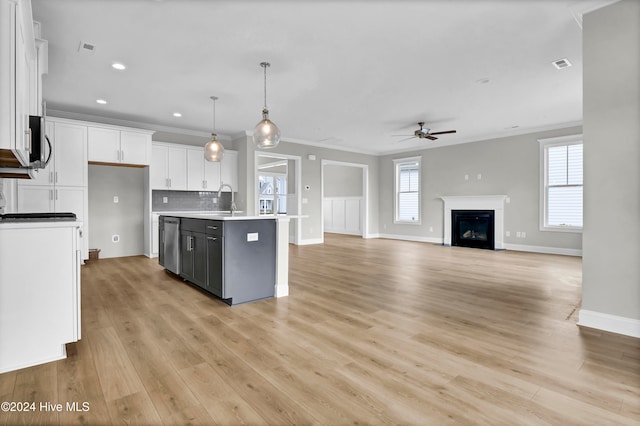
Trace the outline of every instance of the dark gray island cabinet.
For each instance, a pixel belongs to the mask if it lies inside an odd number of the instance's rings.
[[[164,266],[163,258],[178,256],[179,270],[173,271],[185,280],[218,297],[231,305],[274,297],[276,281],[276,222],[274,218],[258,217],[200,215],[161,215],[159,234],[160,248],[160,264]],[[173,244],[164,244],[165,233],[163,228],[164,218],[179,217],[179,243],[176,249]],[[166,250],[171,250],[176,253],[167,253]]]

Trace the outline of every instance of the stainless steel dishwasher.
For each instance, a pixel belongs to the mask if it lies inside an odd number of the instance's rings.
[[[172,217],[164,217],[164,267],[168,270],[176,274],[180,274],[180,219]]]

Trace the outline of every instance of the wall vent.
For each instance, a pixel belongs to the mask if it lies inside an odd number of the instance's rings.
[[[567,68],[571,66],[571,63],[565,58],[564,58],[552,62],[554,66],[558,69],[562,69]]]

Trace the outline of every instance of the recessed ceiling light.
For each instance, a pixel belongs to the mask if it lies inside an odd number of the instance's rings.
[[[563,58],[552,62],[552,63],[558,70],[570,67],[572,65],[567,58]]]
[[[95,101],[99,104],[103,105],[107,104],[107,101],[103,99],[98,99]]]
[[[175,117],[182,117],[182,114],[178,112],[174,112],[173,115]]]
[[[126,68],[126,66],[124,64],[115,62],[117,63],[115,63],[112,64],[112,67],[117,70],[125,70]]]

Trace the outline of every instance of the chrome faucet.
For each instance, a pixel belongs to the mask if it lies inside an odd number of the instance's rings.
[[[232,214],[237,210],[234,199],[234,193],[232,188],[231,185],[222,182],[218,190],[218,198],[222,197],[221,196],[222,190],[224,187],[228,187],[231,193],[231,205],[230,210]]]

